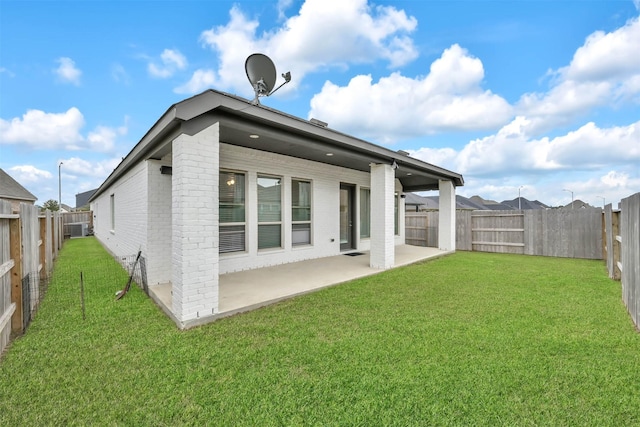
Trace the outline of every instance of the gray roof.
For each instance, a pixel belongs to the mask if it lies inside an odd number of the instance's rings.
[[[439,189],[439,179],[451,180],[455,186],[462,186],[464,182],[462,175],[408,156],[401,152],[397,152],[331,129],[320,122],[302,119],[262,105],[255,105],[246,99],[214,90],[208,90],[200,94],[172,105],[144,136],[91,197],[90,201],[97,197],[136,164],[147,159],[158,159],[171,152],[171,142],[178,135],[184,133],[193,134],[217,122],[220,126],[220,141],[227,144],[257,149],[256,140],[248,136],[254,134],[259,135],[259,149],[265,151],[352,169],[369,172],[371,163],[397,163],[396,178],[400,180],[405,191],[423,191]]]
[[[37,198],[2,169],[0,169],[0,199],[9,199],[29,201],[35,202]]]
[[[547,209],[548,206],[538,201],[531,201],[523,197],[519,199],[520,201],[516,198],[512,200],[506,200],[501,203],[509,206],[514,209],[518,209],[519,207],[523,210],[527,210],[532,209],[534,210],[539,209]]]
[[[421,209],[438,209],[439,207],[438,201],[427,197],[420,196],[416,194],[412,193],[406,193],[405,198],[405,206],[417,206]]]
[[[499,203],[492,200],[484,199],[477,195],[470,198],[458,195],[456,195],[456,209],[487,210],[518,210],[518,199],[504,201]],[[406,193],[405,205],[412,206],[419,206],[420,209],[439,209],[439,196],[428,196],[424,197],[411,193]],[[523,197],[520,202],[521,209],[546,209],[549,207],[540,201],[530,201]],[[581,207],[583,202],[579,202],[581,203],[575,207]]]
[[[88,191],[76,194],[75,198],[76,200],[76,208],[80,208],[88,204],[89,202],[90,197],[97,191],[97,189],[93,189]]]
[[[439,196],[428,196],[424,197],[411,193],[406,193],[405,198],[405,206],[419,206],[420,209],[433,210],[439,209]],[[482,205],[477,204],[464,196],[456,195],[456,209],[461,209],[482,210],[487,208]]]

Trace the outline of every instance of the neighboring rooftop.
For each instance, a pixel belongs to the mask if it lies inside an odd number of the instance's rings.
[[[38,198],[35,196],[19,183],[2,169],[0,169],[0,199],[10,199],[14,200],[35,202]]]
[[[523,197],[519,200],[517,198],[500,202],[483,198],[477,195],[467,198],[456,194],[456,209],[481,210],[518,210],[519,206],[524,210],[549,209],[549,206],[537,200],[531,201]],[[412,193],[405,194],[405,204],[408,210],[437,210],[439,207],[439,196],[422,196]],[[575,208],[586,207],[590,207],[589,205],[578,200],[574,202]],[[571,204],[566,206],[570,208]]]
[[[83,207],[89,205],[89,200],[92,195],[97,191],[97,188],[91,190],[76,194],[75,199],[76,197],[76,209],[82,208]]]

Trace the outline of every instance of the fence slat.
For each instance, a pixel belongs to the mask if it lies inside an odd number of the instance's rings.
[[[456,210],[456,250],[466,250],[563,257],[595,259],[602,259],[603,251],[602,210],[598,208],[593,209],[559,210],[528,210],[508,212],[500,211],[478,211]],[[437,210],[427,212],[406,212],[405,224],[409,227],[405,230],[406,243],[421,246],[437,247],[437,234],[438,214]],[[426,228],[420,231],[421,226]]]
[[[637,328],[640,328],[640,193],[637,193],[627,198],[621,200],[621,205],[619,231],[620,243],[614,243],[614,248],[619,245],[620,249],[619,267],[621,271],[622,293],[622,297],[629,314]]]

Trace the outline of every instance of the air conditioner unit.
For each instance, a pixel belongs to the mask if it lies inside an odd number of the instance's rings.
[[[68,224],[69,228],[70,235],[72,238],[75,237],[83,237],[88,235],[88,232],[89,226],[88,222],[84,222],[80,223],[72,223]]]

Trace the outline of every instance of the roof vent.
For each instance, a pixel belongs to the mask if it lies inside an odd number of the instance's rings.
[[[311,118],[310,121],[311,123],[321,127],[327,127],[328,125],[328,123],[322,121],[314,118]]]
[[[409,156],[410,154],[409,152],[402,150],[397,150],[397,154],[398,153],[405,156]]]

